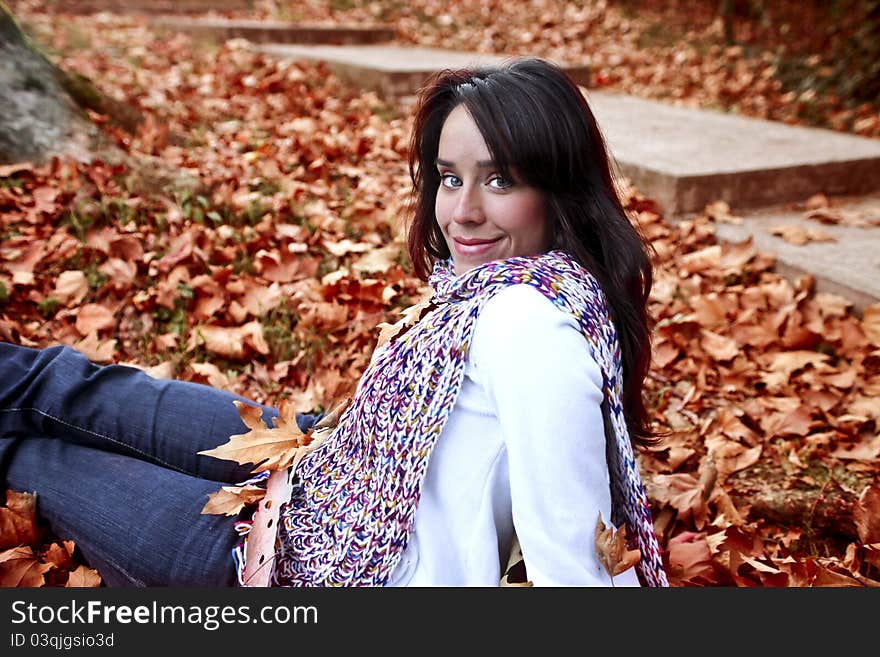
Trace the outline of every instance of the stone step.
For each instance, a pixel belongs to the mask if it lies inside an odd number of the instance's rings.
[[[666,103],[594,90],[585,90],[611,152],[623,173],[639,188],[658,202],[667,214],[673,215],[700,210],[713,201],[724,200],[735,209],[762,207],[774,204],[801,201],[816,193],[831,195],[860,195],[880,190],[880,140],[823,129],[790,125],[715,111],[674,106]]]
[[[347,46],[320,46],[277,44],[265,44],[256,46],[260,50],[283,58],[323,61],[339,77],[362,88],[372,90],[387,97],[403,97],[415,94],[429,75],[440,69],[483,64],[495,64],[508,60],[509,56],[454,51],[434,48],[387,45]],[[581,84],[588,85],[590,74],[589,64],[584,63],[559,63]]]
[[[235,11],[249,11],[254,9],[255,0],[63,0],[56,4],[55,10],[73,14],[87,14],[105,12],[124,14],[188,14]]]
[[[831,206],[810,211],[797,204],[777,204],[736,213],[742,222],[716,221],[716,235],[722,242],[737,243],[750,238],[759,251],[776,255],[775,271],[792,280],[806,274],[815,277],[817,291],[839,295],[850,301],[857,312],[861,312],[866,306],[880,302],[880,191],[860,196],[830,197]],[[785,240],[782,235],[784,231],[801,235],[801,240]]]
[[[383,43],[392,40],[395,36],[395,30],[387,26],[351,25],[315,25],[278,21],[212,18],[197,18],[174,16],[159,16],[149,21],[155,26],[222,40],[234,38],[243,38],[255,43],[355,45]]]

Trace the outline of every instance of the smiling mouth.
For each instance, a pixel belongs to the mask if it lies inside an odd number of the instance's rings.
[[[465,246],[477,246],[495,243],[496,242],[501,239],[500,236],[499,238],[489,239],[476,239],[454,238],[454,240],[457,244]]]
[[[500,237],[493,239],[474,239],[454,238],[453,240],[457,251],[462,255],[479,255],[491,249],[492,246],[502,239]]]

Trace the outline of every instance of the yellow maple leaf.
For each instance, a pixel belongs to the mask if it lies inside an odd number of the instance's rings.
[[[641,556],[639,549],[632,550],[628,549],[626,538],[626,526],[622,525],[615,533],[613,526],[606,529],[600,514],[597,520],[595,545],[599,558],[609,575],[613,577],[625,571],[639,563]]]
[[[223,514],[229,516],[233,516],[237,514],[247,505],[259,502],[266,494],[266,489],[253,485],[244,486],[223,486],[220,491],[209,495],[208,501],[202,509],[201,514]]]
[[[400,313],[402,318],[393,324],[382,322],[377,325],[380,330],[377,340],[376,347],[380,346],[399,335],[422,318],[426,312],[432,308],[431,298],[403,309]]]
[[[294,419],[280,416],[273,418],[273,427],[268,427],[262,419],[262,409],[236,400],[234,402],[245,425],[251,429],[248,433],[231,435],[227,442],[213,449],[201,451],[198,453],[226,460],[232,460],[242,464],[256,464],[251,472],[257,473],[267,470],[280,470],[291,466],[295,467],[301,458],[316,448],[320,443],[314,439],[311,431],[304,434],[300,431]]]

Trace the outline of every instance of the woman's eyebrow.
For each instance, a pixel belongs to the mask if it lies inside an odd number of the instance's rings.
[[[495,167],[495,162],[492,160],[480,160],[475,164],[479,168],[491,168]],[[453,168],[455,165],[455,163],[447,160],[442,159],[438,157],[435,161],[435,166],[443,166]]]

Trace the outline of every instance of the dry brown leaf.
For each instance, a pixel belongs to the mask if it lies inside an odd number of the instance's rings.
[[[267,470],[280,470],[291,466],[295,468],[301,458],[318,447],[320,443],[311,433],[303,434],[299,429],[294,418],[287,418],[280,416],[273,418],[273,427],[268,427],[262,419],[262,408],[234,400],[236,406],[244,424],[251,429],[248,433],[230,436],[227,442],[213,449],[198,452],[198,453],[222,459],[235,461],[241,464],[254,464],[253,472],[257,473]]]
[[[725,481],[733,473],[754,465],[760,458],[763,448],[761,443],[748,448],[736,441],[719,436],[706,439],[706,447],[713,452],[720,483]]]
[[[194,361],[190,366],[193,371],[201,377],[203,377],[205,382],[214,387],[229,390],[233,389],[229,377],[220,370],[217,366],[212,363],[206,362],[199,363]]]
[[[860,541],[866,544],[880,543],[880,488],[876,485],[868,485],[863,489],[853,510],[853,519],[856,525]]]
[[[72,346],[85,355],[92,361],[97,363],[106,364],[113,362],[117,351],[116,347],[117,343],[116,339],[103,340],[99,338],[96,331],[93,331],[80,340],[74,342]]]
[[[701,575],[711,568],[712,559],[711,550],[704,534],[699,534],[692,532],[683,532],[670,539],[668,547],[669,552],[668,559],[670,567],[670,574],[681,580],[687,581]]]
[[[381,248],[373,248],[352,263],[352,269],[359,274],[370,274],[387,272],[397,261],[400,256],[401,248],[393,242]]]
[[[67,582],[65,586],[69,588],[96,588],[101,586],[102,579],[98,571],[87,567],[84,565],[80,565],[69,574]]]
[[[45,549],[41,552],[40,557],[43,562],[51,564],[54,569],[62,571],[70,571],[76,567],[73,560],[75,546],[73,541],[56,541],[52,543]]]
[[[681,271],[688,275],[717,268],[720,265],[722,256],[722,249],[721,245],[713,245],[687,254],[679,258],[679,266]]]
[[[30,546],[20,546],[0,552],[0,587],[26,587],[30,588],[41,587],[45,585],[45,575],[53,566],[40,562]]]
[[[811,241],[822,242],[827,242],[836,241],[835,237],[823,231],[805,227],[798,225],[777,225],[770,230],[771,234],[780,236],[787,242],[797,245],[804,245]]]
[[[209,351],[218,355],[229,358],[238,359],[244,358],[248,352],[248,347],[261,354],[269,354],[269,348],[264,338],[262,324],[256,319],[241,326],[235,327],[230,327],[211,325],[201,325],[193,328],[188,344],[189,350],[201,344]]]
[[[55,287],[50,296],[56,299],[63,305],[69,307],[79,304],[83,299],[89,290],[87,278],[81,270],[69,270],[60,273],[55,283]]]
[[[113,328],[115,324],[115,320],[113,312],[108,308],[100,304],[90,303],[79,307],[76,312],[76,327],[82,337],[94,332],[99,333],[103,330]]]
[[[760,419],[760,423],[765,432],[767,438],[774,438],[778,436],[788,435],[805,436],[809,433],[813,423],[812,413],[809,408],[804,405],[799,405],[793,410],[767,414]]]
[[[808,365],[816,366],[827,362],[830,358],[825,354],[814,351],[795,350],[775,353],[771,357],[768,366],[769,370],[775,372],[783,372],[786,376],[786,382],[790,373],[804,368]]]
[[[861,328],[865,335],[872,344],[876,346],[880,346],[880,303],[872,304],[864,308],[862,313]]]
[[[252,485],[244,486],[223,486],[220,491],[209,495],[208,501],[204,506],[201,513],[231,516],[237,515],[244,507],[258,502],[265,496],[266,492],[264,488]]]
[[[0,549],[4,549],[27,545],[36,546],[39,542],[42,534],[37,523],[36,508],[36,496],[32,494],[6,490],[6,507],[0,507]]]
[[[710,218],[721,223],[727,223],[741,225],[744,221],[742,217],[737,216],[732,213],[729,204],[722,200],[719,200],[705,206],[704,213]]]
[[[716,360],[721,361],[726,361],[735,357],[740,353],[740,349],[737,343],[733,338],[727,337],[706,329],[701,329],[702,338],[700,342],[701,347]]]
[[[616,532],[613,527],[606,528],[602,520],[600,513],[597,519],[595,542],[595,548],[601,562],[610,576],[614,577],[634,566],[641,561],[641,555],[638,549],[630,550],[627,545],[626,533],[626,526],[622,525]]]
[[[398,321],[393,324],[383,322],[377,326],[380,330],[376,346],[379,347],[389,340],[393,338],[417,322],[421,318],[422,314],[430,308],[432,300],[428,299],[408,307],[401,311],[402,316]]]
[[[650,482],[645,483],[651,497],[659,502],[667,504],[678,512],[678,519],[684,523],[689,518],[693,518],[694,525],[700,530],[704,527],[707,517],[707,509],[706,504],[702,497],[702,488],[700,482],[692,473],[675,473],[670,475],[661,474],[655,475]]]

